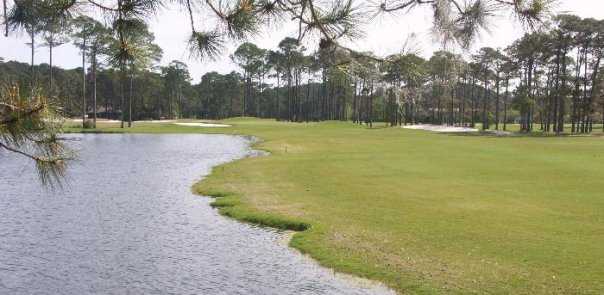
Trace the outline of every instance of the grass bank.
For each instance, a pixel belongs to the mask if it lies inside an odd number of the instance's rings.
[[[427,293],[600,294],[604,292],[604,137],[504,137],[447,135],[396,128],[368,128],[337,122],[300,124],[251,119],[232,119],[225,122],[234,126],[229,128],[186,127],[167,124],[138,124],[127,132],[148,133],[213,133],[253,135],[262,139],[255,147],[271,152],[269,157],[248,158],[220,166],[208,177],[193,187],[195,191],[220,197],[215,204],[225,214],[242,220],[285,228],[310,228],[294,235],[290,245],[317,259],[321,264],[337,270],[383,281],[401,293]],[[108,125],[97,130],[103,132],[120,132],[119,128]]]

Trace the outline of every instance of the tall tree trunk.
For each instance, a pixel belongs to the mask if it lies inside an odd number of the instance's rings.
[[[124,129],[125,117],[125,112],[124,108],[125,104],[125,97],[124,84],[125,78],[123,62],[121,62],[122,64],[120,67],[120,101],[121,121],[120,128]],[[170,110],[171,108],[171,103],[170,105]]]
[[[459,89],[461,93],[460,94],[460,107],[459,124],[460,126],[465,127],[465,104],[466,96],[465,98],[466,92],[466,87],[467,83],[465,75],[462,79],[461,88]]]
[[[280,99],[279,91],[280,85],[280,74],[281,73],[277,72],[277,87],[275,91],[276,97],[276,114],[275,116],[278,120],[281,116]]]
[[[533,75],[533,61],[529,59],[527,71],[526,70],[527,77],[527,81],[528,93],[529,103],[523,108],[525,108],[524,113],[524,124],[523,131],[530,132],[531,130],[530,125],[531,127],[530,116],[530,104],[533,100],[533,79],[532,81]]]
[[[563,95],[562,97],[561,95],[559,104],[557,126],[558,124],[557,134],[564,132],[564,126],[565,104],[565,100]],[[566,58],[567,52],[563,50],[562,57],[562,72],[561,85],[561,89],[566,89],[566,81],[567,63]]]
[[[488,111],[487,113],[488,105],[488,98],[489,94],[488,89],[488,82],[486,79],[484,82],[485,88],[483,102],[483,108],[482,121],[483,119],[482,126],[482,130],[486,130],[489,129],[488,122]]]
[[[476,78],[474,77],[472,77],[471,94],[471,127],[474,128],[475,126],[475,119],[476,101],[475,92],[476,82]]]
[[[54,42],[52,39],[49,43],[49,88],[50,96],[52,97],[54,93],[53,92],[53,46]]]
[[[109,111],[109,96],[105,96],[104,100],[105,108],[105,117],[108,119],[110,119]],[[111,95],[112,99],[111,101],[112,103],[112,112],[111,112],[113,115],[114,108],[113,99],[113,95]],[[112,92],[113,94],[113,91]]]
[[[373,94],[374,88],[373,81],[372,79],[370,88],[371,87],[367,101],[368,105],[367,110],[367,121],[369,125],[370,128],[372,128],[373,118]]]
[[[353,123],[357,123],[357,111],[358,105],[357,107],[358,101],[358,96],[357,94],[358,90],[357,81],[356,78],[354,84],[353,88],[354,88],[353,92],[353,96],[352,115]]]
[[[583,57],[581,48],[577,48],[577,60],[575,68],[574,87],[572,98],[572,126],[571,132],[574,133],[579,132],[580,119],[579,118],[579,100],[580,82],[580,78],[582,58]],[[558,130],[555,131],[558,133]]]
[[[594,69],[592,74],[591,77],[591,84],[592,86],[589,92],[589,128],[588,132],[590,133],[592,132],[593,124],[593,116],[594,110],[595,108],[593,104],[594,102],[593,95],[594,97],[594,91],[597,87],[598,78],[602,56],[598,56],[592,67]]]
[[[589,113],[589,106],[587,94],[588,82],[588,60],[587,45],[586,48],[584,55],[585,55],[584,60],[585,58],[584,69],[584,75],[582,80],[583,84],[582,106],[581,109],[582,114],[581,121],[581,132],[583,133],[587,133],[587,129]]]
[[[130,82],[129,88],[129,92],[128,107],[129,108],[128,113],[128,127],[132,127],[132,110],[133,92],[133,75],[132,70],[131,70],[129,82]]]
[[[301,70],[298,70],[297,81],[296,79],[297,99],[297,106],[298,104],[297,113],[297,121],[300,122],[302,121],[302,105],[301,98],[302,100],[301,89],[301,83],[302,75]]]
[[[556,133],[558,133],[558,113],[560,108],[561,98],[562,100],[560,85],[560,75],[561,69],[560,71],[561,55],[561,50],[559,47],[556,54],[556,67],[554,87],[555,95],[553,110],[553,128]],[[574,118],[573,120],[573,130],[574,128]]]
[[[455,92],[456,90],[454,85],[453,89],[451,89],[450,93],[451,101],[449,117],[448,123],[449,125],[453,125],[455,124],[454,115],[454,110]]]
[[[304,121],[308,122],[309,120],[309,108],[308,108],[310,100],[311,91],[311,87],[310,78],[307,83],[306,99],[305,97],[306,103],[304,104],[308,107],[304,108],[306,109],[304,112]]]
[[[126,61],[120,58],[119,62],[120,70],[120,90],[121,102],[120,106],[121,114],[121,122],[120,126],[123,130],[124,127],[125,115],[124,109],[125,95],[124,91],[125,73],[125,65]],[[118,20],[121,21],[123,20],[123,0],[118,0]],[[125,42],[124,35],[122,29],[118,29],[118,38],[121,46],[125,46]]]
[[[495,130],[499,130],[499,125],[500,119],[499,115],[500,99],[500,82],[499,73],[497,73],[496,88],[496,98],[495,117]]]
[[[244,82],[245,80],[244,86],[243,84],[244,89],[241,113],[244,118],[246,114],[246,107],[248,92],[249,91],[248,84],[248,74],[246,69],[244,72]]]
[[[86,40],[83,41],[82,54],[82,79],[83,77],[82,84],[82,120],[83,128],[85,127],[86,119],[86,113],[87,109],[86,100],[86,69],[85,65],[86,49],[85,50],[86,44]]]
[[[96,78],[97,72],[97,64],[96,47],[93,51],[92,60],[93,90],[93,126],[96,130],[97,124],[97,76]]]
[[[170,89],[170,92],[168,98],[168,109],[169,115],[168,113],[168,118],[171,119],[173,118],[173,101],[176,91],[173,89]],[[174,86],[170,87],[172,88]]]
[[[31,82],[30,80],[31,88],[31,94],[33,100],[34,95],[34,91],[36,84],[35,65],[34,67],[35,59],[35,35],[32,27],[32,31],[30,35],[31,39]]]
[[[507,131],[507,115],[509,92],[509,78],[507,78],[506,81],[506,88],[504,100],[504,111],[503,126],[503,130],[506,131]]]
[[[177,119],[183,118],[183,106],[182,108],[183,102],[183,96],[182,89],[183,81],[179,81],[179,83],[177,83],[178,87],[177,92],[177,108],[176,113],[177,111],[176,118]]]
[[[254,97],[256,109],[256,117],[262,118],[260,117],[262,117],[260,109],[260,102],[262,95],[262,79],[260,76],[258,79],[258,87],[259,93],[256,93],[252,86],[252,91],[254,91]]]
[[[289,121],[293,121],[292,106],[293,85],[292,84],[292,72],[291,68],[288,68],[287,79],[287,120]]]

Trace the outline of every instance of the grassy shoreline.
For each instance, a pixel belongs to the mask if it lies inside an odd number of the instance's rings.
[[[604,275],[603,259],[604,227],[599,217],[604,205],[599,189],[604,183],[598,175],[602,170],[600,151],[604,148],[601,138],[578,137],[572,138],[454,136],[393,128],[370,129],[345,123],[323,123],[295,124],[253,119],[231,119],[232,128],[203,128],[141,124],[126,132],[143,133],[213,133],[256,136],[264,140],[254,143],[253,148],[271,152],[269,157],[245,158],[216,167],[208,177],[193,186],[193,191],[217,197],[214,204],[222,214],[241,220],[279,228],[305,230],[295,234],[289,245],[311,256],[321,264],[341,272],[381,281],[401,293],[585,293],[598,293],[604,290],[604,283],[597,279]],[[120,128],[106,127],[99,132],[121,132]]]

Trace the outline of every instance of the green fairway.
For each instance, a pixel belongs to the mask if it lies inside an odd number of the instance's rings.
[[[310,228],[295,235],[290,245],[314,257],[322,264],[337,270],[383,281],[401,293],[477,293],[538,294],[604,293],[604,137],[506,137],[451,135],[378,126],[373,128],[338,122],[300,124],[254,119],[230,119],[222,122],[234,125],[229,128],[207,128],[145,123],[137,124],[127,132],[180,133],[215,133],[254,135],[261,139],[256,148],[269,151],[271,156],[244,159],[215,168],[212,174],[193,188],[200,194],[222,196],[216,204],[224,214],[243,220],[287,228]],[[114,124],[99,128],[103,132],[122,132]]]

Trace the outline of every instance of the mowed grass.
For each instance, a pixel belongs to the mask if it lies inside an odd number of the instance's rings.
[[[217,129],[158,124],[137,124],[129,132],[178,133],[218,133],[254,135],[263,140],[254,147],[271,152],[270,156],[244,159],[215,168],[212,174],[193,188],[201,194],[219,196],[216,204],[224,214],[243,220],[284,228],[308,229],[295,235],[290,245],[315,258],[322,264],[337,270],[383,281],[401,293],[604,294],[604,137],[502,137],[449,135],[393,128],[373,128],[337,122],[298,124],[248,118],[225,120],[234,127]],[[105,127],[99,131],[120,132],[119,128]]]

